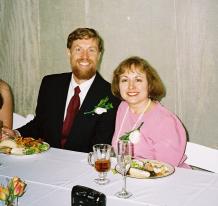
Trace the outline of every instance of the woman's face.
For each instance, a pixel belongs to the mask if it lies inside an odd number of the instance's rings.
[[[148,100],[148,84],[146,74],[142,72],[133,65],[132,67],[131,65],[131,70],[129,70],[124,73],[120,75],[119,84],[119,88],[121,96],[129,105],[130,106],[137,106],[146,104]]]

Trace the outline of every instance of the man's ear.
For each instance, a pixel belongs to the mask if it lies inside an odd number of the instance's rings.
[[[102,57],[102,52],[100,52],[98,57],[98,61],[100,61]]]

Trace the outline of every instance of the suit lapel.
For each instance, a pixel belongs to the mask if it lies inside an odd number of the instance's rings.
[[[99,89],[102,85],[101,84],[101,80],[102,80],[100,75],[97,73],[96,72],[96,76],[86,96],[83,102],[83,104],[82,104],[78,115],[83,115],[84,112],[91,111],[94,107],[95,106],[96,106],[98,102],[99,92],[98,94]]]
[[[64,76],[63,76],[62,80],[59,82],[58,91],[56,91],[56,94],[53,94],[57,96],[57,128],[59,128],[60,137],[61,137],[61,133],[62,129],[64,114],[65,110],[66,102],[69,86],[71,79],[72,73],[68,73]]]

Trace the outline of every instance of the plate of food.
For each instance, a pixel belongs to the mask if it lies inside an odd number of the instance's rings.
[[[47,143],[40,139],[35,139],[31,137],[12,137],[10,138],[5,139],[1,141],[0,142],[0,153],[2,153],[10,155],[25,156],[29,155],[38,154],[47,151],[50,147],[51,146]]]
[[[153,179],[163,177],[165,177],[174,173],[174,169],[175,170],[173,166],[167,163],[162,162],[155,160],[147,160],[149,159],[139,160],[133,159],[130,165],[130,167],[127,173],[128,178],[129,177],[141,179]],[[115,168],[118,173],[122,173],[118,165],[117,164]]]

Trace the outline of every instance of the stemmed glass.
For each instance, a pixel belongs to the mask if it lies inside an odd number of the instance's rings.
[[[128,198],[133,194],[126,190],[126,175],[130,167],[131,161],[133,154],[133,145],[131,142],[119,141],[118,140],[117,147],[117,161],[119,168],[120,172],[122,173],[123,179],[123,185],[122,190],[116,193],[115,195],[120,198]]]

